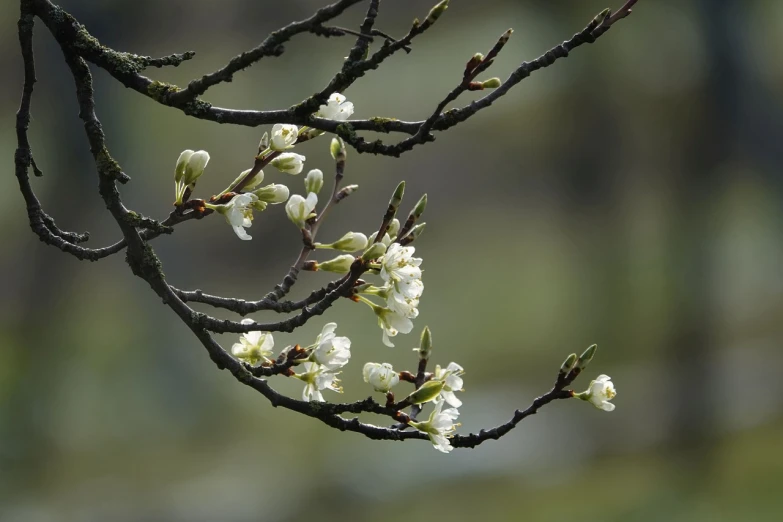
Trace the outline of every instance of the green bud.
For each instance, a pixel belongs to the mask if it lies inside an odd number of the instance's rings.
[[[440,394],[445,384],[445,382],[441,380],[433,380],[426,382],[419,388],[407,397],[404,402],[412,404],[423,404],[433,400]]]
[[[379,258],[386,252],[386,246],[382,243],[374,243],[362,254],[362,260],[367,261]]]
[[[264,133],[259,143],[258,151],[260,153],[267,149],[269,146],[269,137],[268,132],[264,132]]]
[[[189,149],[182,152],[179,157],[176,164],[175,171],[175,182],[180,182],[184,175],[187,164],[191,157],[195,152]]]
[[[477,52],[479,53],[475,53],[471,60],[471,62],[479,63],[484,60],[485,57],[483,53]]]
[[[430,329],[426,325],[421,334],[420,346],[418,350],[420,359],[428,360],[432,349],[432,338]]]
[[[405,185],[405,181],[401,181],[396,188],[390,201],[389,206],[394,208],[395,212],[401,203],[404,195]]]
[[[355,260],[355,257],[347,254],[336,257],[330,260],[318,263],[316,266],[317,270],[338,273],[345,273],[349,272],[351,266]]]
[[[593,344],[580,355],[576,363],[575,368],[581,371],[585,369],[589,364],[593,358],[595,354],[597,349],[597,345]]]
[[[501,86],[502,82],[499,77],[494,77],[482,82],[482,84],[483,88],[488,89],[493,89],[497,88]]]
[[[412,228],[410,232],[406,236],[400,240],[400,244],[404,246],[411,243],[417,239],[423,232],[427,223],[420,223]]]
[[[343,140],[339,137],[335,137],[331,140],[330,147],[330,153],[333,158],[337,161],[345,161],[346,157],[346,148]]]
[[[411,213],[415,220],[418,220],[424,212],[426,208],[427,202],[427,194],[425,193],[419,200]]]
[[[449,0],[443,0],[431,9],[426,19],[426,23],[434,23],[445,11],[448,8]]]
[[[569,373],[573,367],[577,360],[577,356],[574,352],[567,357],[567,358],[562,364],[559,373],[564,375]]]
[[[323,172],[319,169],[311,169],[305,178],[305,187],[307,192],[312,192],[318,194],[323,186]]]

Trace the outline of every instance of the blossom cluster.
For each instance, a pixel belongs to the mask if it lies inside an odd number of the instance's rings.
[[[393,337],[412,332],[413,322],[419,315],[419,303],[424,291],[422,257],[415,257],[416,249],[409,244],[421,234],[425,223],[416,223],[426,208],[426,193],[417,203],[403,225],[395,216],[404,192],[404,182],[397,187],[389,206],[389,213],[380,229],[368,234],[350,231],[331,243],[314,242],[327,209],[358,188],[354,184],[338,189],[346,156],[344,143],[338,137],[332,140],[330,152],[338,167],[334,190],[323,209],[318,212],[319,194],[324,184],[324,173],[319,169],[310,169],[304,179],[304,194],[292,194],[285,184],[261,185],[265,178],[263,167],[269,165],[286,174],[297,175],[304,171],[305,156],[292,151],[298,143],[320,136],[324,131],[290,124],[276,124],[261,140],[254,167],[242,172],[219,194],[201,203],[202,208],[222,214],[240,240],[252,240],[247,230],[252,224],[254,213],[263,211],[270,205],[285,203],[286,216],[301,231],[305,246],[300,261],[305,264],[307,254],[316,249],[343,252],[334,258],[323,261],[307,261],[306,269],[347,274],[360,261],[363,273],[377,276],[376,283],[358,280],[351,290],[350,299],[369,305],[381,330],[383,345],[394,347]],[[373,390],[386,396],[387,406],[394,405],[396,417],[427,436],[436,450],[446,453],[452,451],[451,438],[457,430],[462,401],[457,394],[463,391],[464,368],[455,362],[427,373],[426,366],[432,351],[432,338],[429,328],[424,327],[418,351],[420,364],[416,374],[396,371],[390,363],[367,362],[362,368],[363,379]],[[254,331],[244,333],[231,348],[231,355],[251,367],[262,366],[303,382],[302,401],[323,402],[325,390],[342,393],[339,376],[351,359],[351,339],[336,334],[337,323],[331,322],[324,326],[312,345],[287,346],[275,357],[275,341],[272,332]],[[187,150],[179,156],[175,169],[175,206],[184,209],[210,158],[208,152]],[[568,393],[605,411],[612,411],[615,406],[610,401],[617,394],[609,377],[601,374],[583,393]],[[341,94],[335,92],[313,116],[345,122],[353,113],[355,107]],[[561,368],[561,377],[581,372],[596,352],[594,345],[579,357],[572,353]],[[414,384],[417,388],[396,403],[393,390],[402,380]],[[431,404],[431,410],[424,420],[416,419],[426,404]],[[243,319],[241,325],[255,324],[252,319]],[[401,412],[410,407],[410,416]]]

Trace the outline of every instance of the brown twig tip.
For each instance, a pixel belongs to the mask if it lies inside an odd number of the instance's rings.
[[[606,25],[610,26],[619,20],[624,18],[628,16],[632,13],[632,8],[639,0],[627,0],[625,4],[608,18]]]

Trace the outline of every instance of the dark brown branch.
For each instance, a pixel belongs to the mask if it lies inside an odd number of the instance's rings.
[[[341,0],[318,10],[313,16],[301,21],[292,23],[272,33],[257,47],[234,58],[224,67],[197,80],[191,81],[187,88],[175,93],[170,96],[169,103],[176,105],[189,101],[201,95],[212,86],[220,83],[233,81],[233,74],[250,66],[266,56],[279,56],[284,52],[283,44],[296,34],[308,32],[313,28],[340,15],[345,9],[363,0]]]

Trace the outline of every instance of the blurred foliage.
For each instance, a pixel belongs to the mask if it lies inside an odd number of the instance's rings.
[[[595,342],[601,347],[587,374],[609,373],[618,387],[617,410],[609,416],[575,401],[551,405],[499,442],[445,456],[425,444],[377,443],[271,407],[262,397],[217,371],[189,333],[128,270],[121,256],[94,264],[82,263],[40,244],[29,231],[10,165],[16,144],[12,121],[22,84],[15,21],[19,8],[13,0],[0,2],[0,66],[6,74],[0,85],[0,153],[8,165],[0,193],[0,347],[0,519],[7,521],[90,520],[344,520],[426,520],[653,521],[780,520],[783,502],[772,486],[783,480],[781,395],[783,257],[780,156],[783,67],[772,51],[783,45],[783,5],[773,0],[645,0],[601,41],[530,77],[495,107],[398,160],[349,154],[346,181],[362,188],[335,211],[322,232],[324,241],[379,218],[392,188],[404,177],[411,206],[421,192],[429,192],[428,227],[416,249],[424,258],[426,289],[416,327],[431,326],[435,341],[434,362],[457,361],[467,369],[463,430],[495,425],[548,388],[564,356]],[[360,117],[422,118],[459,79],[468,57],[487,50],[508,26],[517,31],[488,76],[501,75],[571,35],[606,5],[600,1],[455,0],[437,27],[347,92]],[[176,69],[150,70],[148,75],[182,85],[259,42],[269,31],[312,12],[323,2],[63,0],[63,5],[110,47],[154,56],[194,49],[198,57]],[[207,149],[213,157],[198,191],[210,195],[248,166],[263,129],[228,127],[194,120],[148,101],[96,70],[97,106],[113,153],[133,179],[123,190],[128,206],[155,217],[167,214],[173,197],[171,172],[181,149]],[[33,182],[46,208],[66,230],[91,230],[95,246],[119,237],[95,192],[95,173],[80,124],[71,81],[53,38],[40,26],[35,34],[39,82],[33,102],[32,144],[44,177]],[[156,242],[168,279],[177,286],[256,299],[280,279],[297,253],[297,234],[278,206],[256,217],[252,243],[240,242],[220,218],[188,223]],[[324,86],[353,40],[300,35],[280,58],[267,59],[207,94],[216,105],[263,109],[287,107]],[[387,349],[367,307],[344,301],[293,335],[276,335],[277,344],[311,341],[328,319],[354,341],[354,361],[343,375],[347,401],[368,395],[359,370],[368,359],[414,369],[417,335],[400,336],[397,348]],[[430,8],[429,2],[384,1],[378,28],[397,36]],[[328,139],[301,146],[310,167],[329,171]],[[324,276],[304,274],[295,295],[324,283]],[[302,180],[269,171],[266,179],[299,188]],[[340,25],[356,26],[364,15],[360,7],[343,16]],[[299,395],[300,384],[276,378],[275,387]]]

